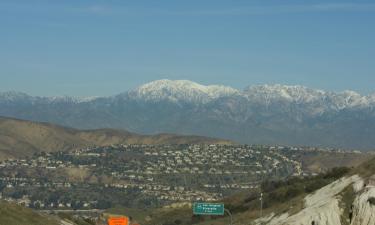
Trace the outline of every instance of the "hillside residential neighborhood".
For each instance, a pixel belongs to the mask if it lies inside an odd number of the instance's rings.
[[[269,179],[279,179],[294,176],[301,177],[315,174],[303,170],[302,163],[298,160],[300,155],[311,153],[323,152],[348,153],[341,150],[331,150],[312,148],[301,148],[277,146],[221,145],[115,145],[104,147],[90,147],[67,152],[39,153],[31,157],[23,159],[9,159],[0,163],[0,181],[1,199],[37,209],[103,209],[115,204],[126,206],[160,206],[177,202],[210,201],[216,201],[224,197],[242,190],[258,190],[260,182]]]

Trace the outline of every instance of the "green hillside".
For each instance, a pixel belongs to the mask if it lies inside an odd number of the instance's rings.
[[[57,221],[52,219],[45,216],[43,216],[27,208],[13,204],[2,202],[0,204],[0,225],[60,225]]]

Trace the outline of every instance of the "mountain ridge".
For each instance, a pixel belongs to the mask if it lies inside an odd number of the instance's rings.
[[[308,145],[324,147],[355,148],[369,150],[375,148],[375,142],[372,137],[375,132],[375,94],[365,96],[353,91],[333,92],[309,88],[297,85],[292,86],[282,85],[260,85],[248,87],[243,90],[239,90],[221,85],[201,85],[191,81],[181,80],[159,80],[141,86],[137,88],[114,96],[89,98],[59,97],[52,98],[44,97],[34,97],[23,94],[0,94],[0,116],[6,116],[29,120],[55,123],[60,125],[82,129],[94,129],[103,128],[126,129],[134,132],[147,134],[164,133],[176,133],[180,134],[208,136],[233,140],[240,143],[259,144]]]
[[[341,109],[348,107],[363,106],[367,106],[371,104],[375,104],[375,93],[367,95],[362,95],[357,92],[351,90],[347,90],[340,92],[325,91],[320,89],[315,89],[300,85],[286,85],[276,84],[254,85],[245,87],[243,91],[229,86],[219,85],[202,85],[192,81],[186,80],[172,80],[164,79],[150,82],[120,94],[106,97],[93,96],[87,97],[61,96],[44,97],[40,96],[32,96],[22,92],[10,91],[4,92],[0,92],[0,101],[30,100],[37,101],[45,101],[50,103],[55,102],[69,102],[78,103],[91,102],[101,98],[114,98],[119,97],[138,98],[142,98],[146,100],[162,100],[181,101],[205,103],[224,97],[239,96],[248,98],[265,97],[273,99],[282,99],[297,102],[310,102],[316,100],[321,100],[327,98],[335,98],[340,101]]]

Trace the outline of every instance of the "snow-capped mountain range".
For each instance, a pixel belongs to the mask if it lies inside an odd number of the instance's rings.
[[[179,80],[175,81],[169,80],[159,80],[141,86],[133,91],[129,92],[130,96],[143,100],[153,101],[168,100],[175,102],[187,102],[199,104],[202,103],[207,103],[223,97],[243,97],[251,101],[263,102],[268,103],[272,101],[285,101],[299,103],[309,103],[321,101],[329,101],[335,105],[339,109],[350,107],[365,107],[375,103],[375,95],[363,96],[356,92],[352,91],[345,91],[340,93],[328,92],[321,90],[311,89],[303,86],[271,85],[267,85],[249,86],[243,91],[235,89],[230,87],[218,85],[211,85],[207,86],[186,80]]]
[[[21,92],[10,91],[8,92],[0,92],[0,102],[7,102],[28,101],[31,103],[43,102],[48,103],[68,102],[73,103],[77,103],[88,102],[96,99],[98,97],[81,97],[63,96],[43,97],[35,96],[31,96]]]
[[[284,101],[301,104],[321,102],[328,102],[337,109],[357,107],[367,107],[375,104],[375,94],[366,96],[361,95],[353,91],[346,91],[338,93],[309,88],[302,86],[290,86],[277,84],[273,85],[264,85],[250,86],[242,90],[238,90],[231,87],[220,85],[203,85],[187,80],[165,80],[152,81],[139,87],[116,96],[107,97],[108,99],[120,97],[142,101],[169,101],[177,103],[206,104],[221,98],[232,97],[240,97],[245,98],[250,101],[268,104],[277,101]],[[101,97],[78,97],[66,96],[44,97],[34,97],[21,92],[10,91],[12,92],[0,92],[0,102],[9,102],[24,101],[57,103],[66,102],[79,104],[81,103],[94,101]]]
[[[375,148],[375,127],[375,94],[364,96],[353,91],[345,91],[339,93],[313,89],[302,86],[270,85],[250,86],[242,90],[220,85],[203,85],[187,80],[158,80],[143,85],[135,89],[114,96],[81,98],[75,97],[34,97],[20,92],[0,92],[0,116],[4,116],[41,121],[45,121],[78,128],[123,128],[133,131],[147,133],[166,132],[203,135],[223,138],[227,138],[246,143],[316,145],[355,148]]]
[[[169,80],[159,80],[141,86],[135,90],[129,93],[132,97],[143,100],[153,101],[168,100],[174,102],[180,102],[180,101],[199,104],[202,103],[207,103],[211,101],[219,98],[233,96],[237,95],[241,95],[241,92],[237,90],[230,87],[215,85],[211,85],[207,86],[196,83],[191,81],[185,80],[179,80],[175,81]]]

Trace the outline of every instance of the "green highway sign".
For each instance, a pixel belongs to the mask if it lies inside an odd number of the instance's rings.
[[[220,203],[194,203],[193,206],[193,214],[196,215],[224,215],[224,204]]]

